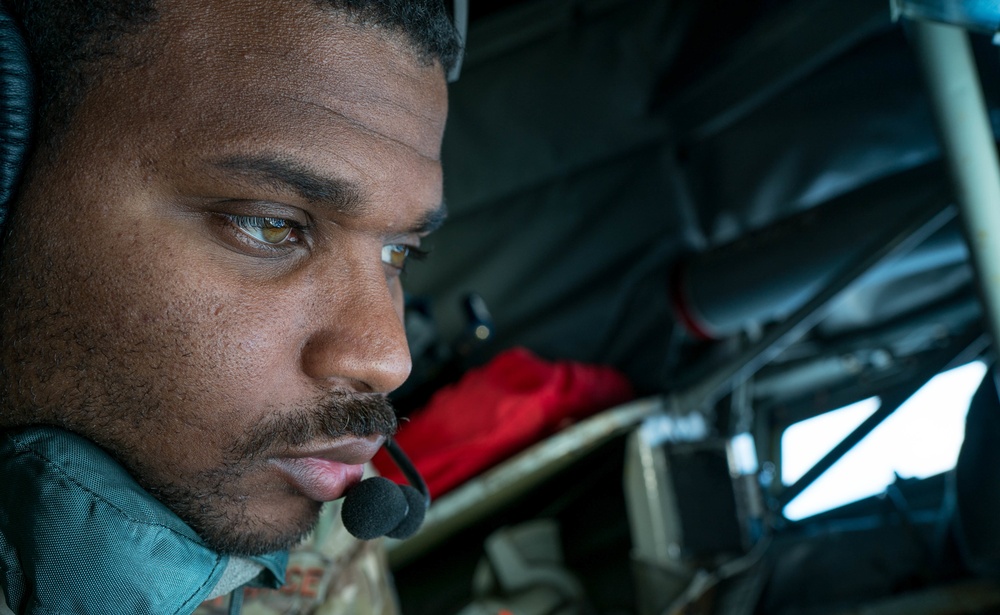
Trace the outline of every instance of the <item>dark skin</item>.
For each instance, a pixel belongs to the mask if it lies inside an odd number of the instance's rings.
[[[276,12],[271,1],[209,0],[188,8],[182,0],[163,0],[158,21],[127,41],[126,48],[153,50],[142,62],[122,64],[91,88],[57,149],[39,155],[14,213],[0,271],[9,294],[4,296],[3,424],[56,424],[83,435],[115,455],[137,479],[221,551],[253,554],[291,546],[313,525],[321,501],[340,496],[395,424],[384,396],[405,381],[411,365],[403,328],[400,274],[406,255],[441,219],[440,145],[447,109],[443,68],[418,59],[402,37],[357,25],[308,1]]]

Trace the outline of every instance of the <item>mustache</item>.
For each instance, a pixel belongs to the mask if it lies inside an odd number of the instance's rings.
[[[378,435],[391,438],[399,428],[395,410],[384,394],[334,393],[313,407],[297,409],[291,412],[272,413],[256,424],[229,450],[234,459],[254,459],[262,456],[268,451],[294,448],[318,440],[327,440],[350,436],[363,438]]]

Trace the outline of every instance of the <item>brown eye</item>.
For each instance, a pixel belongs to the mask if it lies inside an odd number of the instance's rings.
[[[233,220],[239,229],[251,237],[265,244],[274,245],[282,244],[288,240],[294,228],[293,224],[284,219],[253,216],[235,216]]]
[[[404,269],[410,250],[408,246],[400,244],[383,245],[381,258],[383,263],[400,270]]]

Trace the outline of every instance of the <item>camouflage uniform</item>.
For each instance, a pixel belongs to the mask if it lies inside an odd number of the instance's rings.
[[[349,534],[340,521],[340,500],[325,505],[316,529],[307,540],[291,551],[286,574],[286,584],[278,590],[249,588],[244,591],[243,615],[398,615],[399,611],[388,566],[383,540],[359,541]],[[195,615],[227,615],[229,596],[205,602],[195,611]]]

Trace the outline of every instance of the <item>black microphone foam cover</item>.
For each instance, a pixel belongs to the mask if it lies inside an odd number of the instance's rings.
[[[346,529],[355,537],[364,540],[370,540],[386,534],[399,525],[407,515],[408,505],[406,498],[398,485],[383,477],[372,477],[362,481],[347,491],[341,510],[341,518]]]
[[[385,534],[390,538],[401,539],[409,538],[418,530],[424,519],[426,512],[426,507],[424,495],[419,491],[410,485],[398,485],[401,492],[405,497],[408,503],[408,511],[400,523],[394,528]]]

